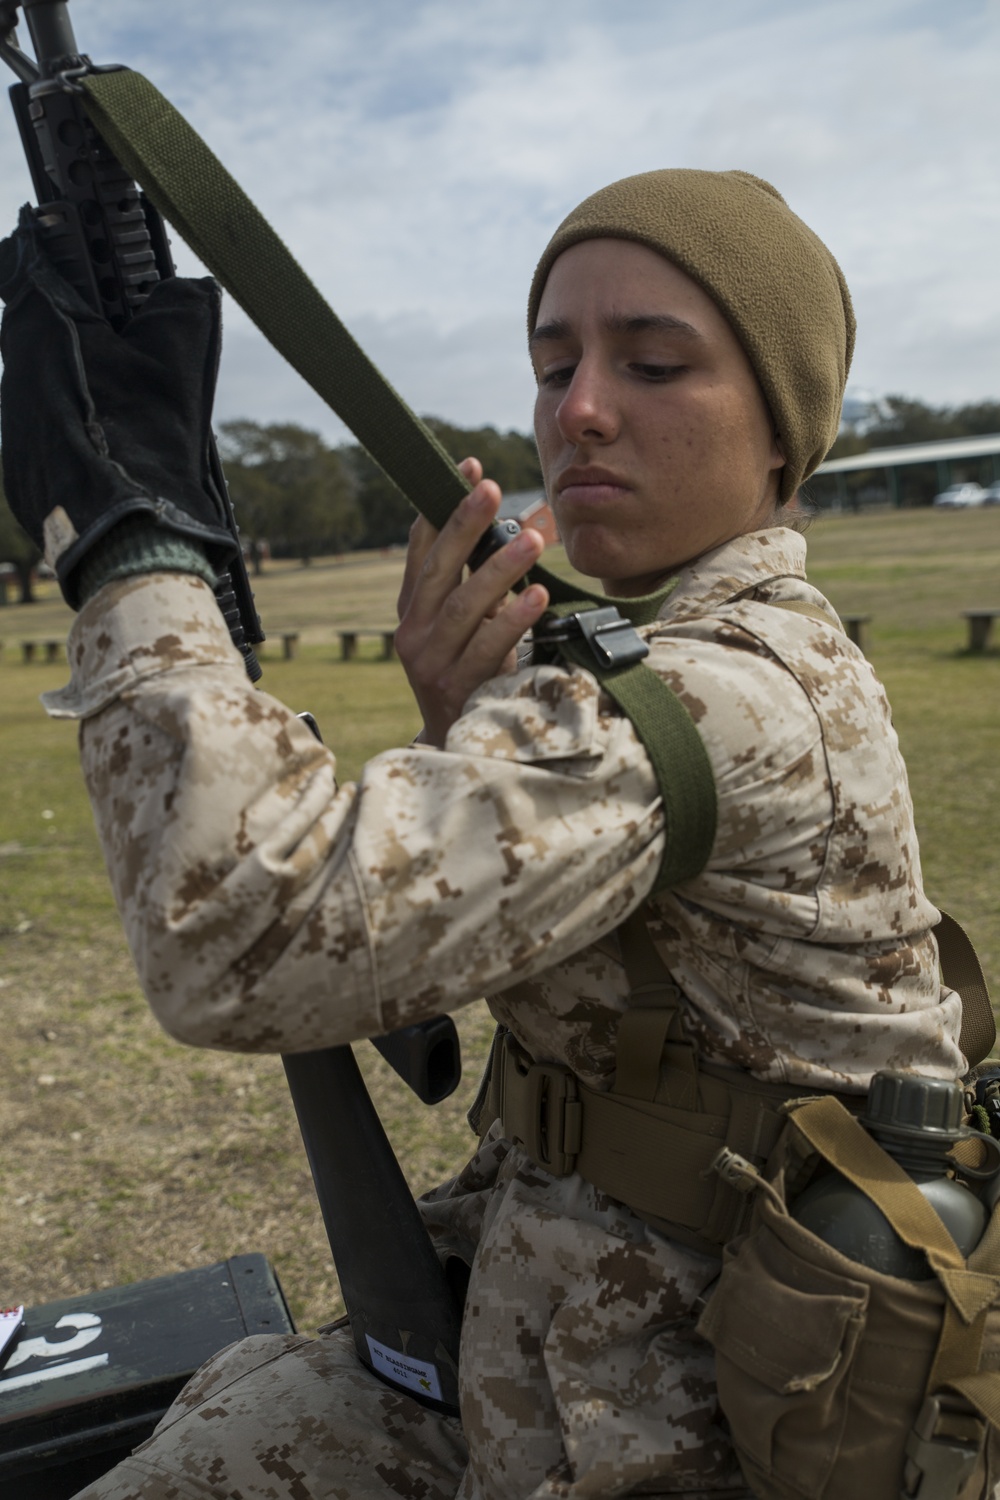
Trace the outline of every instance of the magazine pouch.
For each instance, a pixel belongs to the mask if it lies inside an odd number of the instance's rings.
[[[755,1196],[749,1232],[727,1245],[720,1278],[699,1323],[699,1332],[715,1347],[719,1400],[748,1484],[761,1500],[976,1500],[992,1494],[1000,1476],[1000,1211],[993,1209],[983,1236],[967,1261],[913,1181],[835,1098],[828,1096],[789,1104],[789,1122],[764,1178],[747,1162],[723,1149],[714,1165],[733,1185]],[[889,1276],[849,1259],[794,1220],[787,1205],[826,1162],[876,1203],[904,1243],[925,1251],[933,1276],[919,1282]]]

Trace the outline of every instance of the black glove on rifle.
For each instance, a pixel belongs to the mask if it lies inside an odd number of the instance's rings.
[[[0,293],[6,304],[0,332],[4,368],[0,391],[4,488],[11,511],[54,566],[67,603],[79,608],[78,569],[110,529],[130,515],[200,544],[213,566],[224,567],[237,548],[207,464],[211,411],[221,343],[221,293],[215,280],[171,278],[158,284],[122,333],[116,333],[53,268],[42,249],[29,211],[23,211],[18,231],[0,244]]]

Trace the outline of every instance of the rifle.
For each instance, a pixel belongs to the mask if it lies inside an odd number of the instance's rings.
[[[97,70],[78,49],[65,0],[0,0],[0,55],[20,78],[10,95],[38,205],[33,212],[47,255],[73,288],[118,331],[122,330],[160,280],[175,275],[164,220],[97,134],[83,106],[78,77]],[[253,646],[265,639],[240,544],[238,528],[215,441],[210,438],[209,461],[214,484],[223,501],[226,524],[234,540],[234,558],[215,586],[216,600],[253,683],[262,675]],[[22,4],[38,62],[21,50],[16,41],[17,11]]]
[[[457,1364],[461,1309],[428,1235],[362,1079],[350,1046],[286,1056],[283,1060],[359,1357],[380,1379],[452,1415],[458,1410]],[[65,0],[0,0],[0,56],[21,80],[9,90],[38,203],[34,212],[46,252],[67,281],[117,330],[123,329],[160,279],[174,275],[164,220],[98,133],[84,108],[80,78],[117,68],[96,66],[78,49]],[[436,1103],[454,1090],[460,1077],[458,1037],[450,1017],[440,1017],[373,1040],[379,1051],[425,1103]],[[252,647],[263,638],[222,468],[213,440],[212,469],[236,544],[236,559],[215,593],[252,682],[262,675]],[[37,62],[18,47],[15,24],[23,7]],[[508,540],[508,532],[497,524],[492,546]]]

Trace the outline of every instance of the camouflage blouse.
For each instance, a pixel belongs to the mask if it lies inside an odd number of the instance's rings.
[[[334,758],[284,705],[249,686],[207,585],[188,576],[159,574],[111,584],[83,609],[70,637],[71,684],[46,704],[53,714],[80,719],[84,769],[114,889],[145,992],[165,1029],[192,1044],[249,1051],[303,1050],[357,1039],[489,996],[491,1008],[535,1057],[564,1062],[597,1088],[613,1081],[616,1026],[628,999],[615,929],[652,889],[665,839],[656,781],[637,736],[585,671],[538,666],[486,683],[470,700],[442,750],[417,745],[377,755],[354,784],[337,785]],[[862,1092],[875,1068],[895,1067],[950,1078],[959,1070],[960,999],[940,985],[933,929],[939,915],[924,896],[907,779],[882,686],[805,576],[803,538],[779,528],[735,539],[686,568],[648,635],[651,664],[683,699],[701,732],[716,775],[719,809],[716,843],[703,873],[651,902],[650,930],[686,1001],[686,1024],[705,1054],[770,1080]],[[717,1274],[718,1262],[674,1244],[577,1176],[552,1179],[493,1129],[461,1176],[429,1196],[424,1215],[441,1248],[472,1263],[461,1358],[463,1428],[469,1456],[456,1493],[466,1500],[561,1500],[626,1493],[722,1497],[747,1493],[716,1411],[712,1350],[694,1334],[697,1300]],[[792,599],[820,606],[831,623],[773,606]]]

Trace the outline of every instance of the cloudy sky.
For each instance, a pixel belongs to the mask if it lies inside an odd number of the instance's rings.
[[[97,62],[125,61],[151,78],[181,109],[258,203],[359,340],[415,408],[463,423],[529,428],[533,390],[523,350],[525,294],[534,262],[555,224],[580,198],[611,179],[663,165],[745,169],[770,179],[839,257],[854,294],[861,327],[852,380],[855,389],[903,393],[939,404],[1000,397],[1000,135],[996,81],[1000,58],[1000,0],[566,0],[71,0],[78,40]],[[230,306],[219,415],[299,421],[339,438],[339,423]],[[12,122],[0,141],[0,209],[9,224],[28,189]],[[197,270],[192,254],[177,247],[180,270]]]

